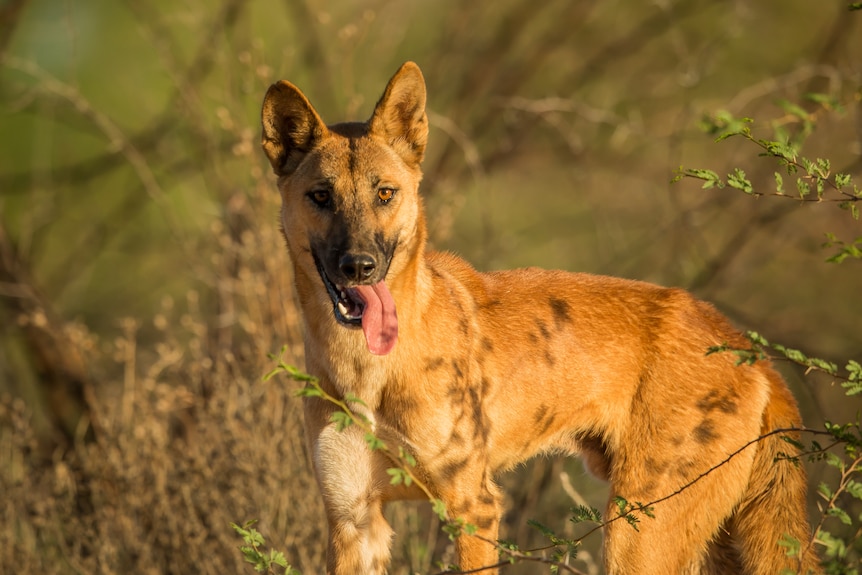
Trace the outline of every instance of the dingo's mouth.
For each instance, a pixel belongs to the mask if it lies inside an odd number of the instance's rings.
[[[365,284],[348,287],[338,285],[329,278],[320,259],[313,254],[315,265],[333,305],[334,318],[340,324],[347,327],[361,327],[365,336],[369,351],[376,355],[387,355],[393,348],[397,340],[398,328],[395,302],[384,281],[373,284]]]

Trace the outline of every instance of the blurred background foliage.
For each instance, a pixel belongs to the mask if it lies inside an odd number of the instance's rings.
[[[848,242],[861,235],[859,223],[833,206],[749,197],[731,190],[702,190],[691,182],[668,184],[676,167],[744,168],[755,186],[772,186],[774,166],[736,139],[717,144],[699,128],[700,119],[722,109],[756,119],[755,134],[805,137],[805,155],[831,159],[834,170],[860,177],[862,33],[846,2],[663,0],[434,1],[264,0],[2,0],[0,10],[0,494],[0,568],[21,573],[209,573],[244,569],[228,522],[260,517],[259,529],[304,573],[321,571],[322,516],[304,450],[294,383],[260,381],[273,364],[268,355],[286,346],[286,359],[302,366],[302,346],[286,256],[277,228],[277,193],[259,142],[258,110],[267,85],[283,77],[300,86],[328,122],[367,117],[392,72],[408,58],[420,64],[428,83],[431,133],[423,187],[434,247],[459,251],[481,270],[530,265],[611,274],[688,288],[718,306],[740,326],[835,362],[862,355],[860,263],[827,264],[826,231]],[[505,478],[510,498],[504,537],[527,548],[538,540],[525,523],[534,517],[555,529],[568,530],[565,510],[581,497],[599,507],[606,491],[576,463],[549,459],[531,463]],[[389,512],[398,532],[393,573],[429,572],[452,552],[422,505],[395,505]],[[808,425],[853,418],[858,408],[824,382],[819,386],[786,368]],[[812,130],[782,102],[796,102],[811,114]],[[804,99],[812,91],[837,102],[829,111]],[[578,567],[596,573],[597,540]]]

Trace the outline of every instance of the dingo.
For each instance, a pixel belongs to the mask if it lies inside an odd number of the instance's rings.
[[[719,464],[761,434],[801,425],[797,406],[781,377],[764,361],[737,367],[733,353],[705,354],[708,347],[724,343],[745,348],[748,344],[713,307],[680,290],[609,277],[535,269],[480,273],[455,255],[426,251],[426,223],[418,188],[428,132],[424,78],[416,64],[407,63],[390,80],[369,121],[325,125],[301,91],[285,80],[270,87],[262,104],[263,148],[277,176],[282,200],[281,218],[305,325],[306,368],[327,392],[340,398],[349,393],[361,399],[378,435],[409,449],[417,462],[417,473],[453,516],[477,527],[476,536],[463,534],[457,538],[457,560],[461,570],[495,572],[499,557],[495,547],[502,501],[494,476],[539,453],[561,451],[583,456],[592,472],[610,482],[612,494],[635,503],[662,500],[636,530],[619,520],[605,528],[604,560],[607,574],[737,573],[775,575],[783,568],[817,571],[817,558],[811,550],[791,561],[778,543],[784,533],[805,543],[811,537],[806,515],[806,482],[802,467],[780,456],[795,449],[773,433]],[[307,435],[329,525],[327,572],[332,575],[384,574],[389,563],[392,531],[381,511],[387,501],[419,496],[415,487],[391,486],[386,455],[371,451],[356,426],[339,432],[329,418],[337,407],[317,397],[304,402]],[[618,513],[611,503],[608,518]]]

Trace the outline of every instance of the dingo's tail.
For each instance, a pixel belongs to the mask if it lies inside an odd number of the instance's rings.
[[[803,575],[821,573],[817,556],[813,546],[807,519],[806,499],[806,475],[801,462],[791,459],[799,453],[796,447],[782,438],[786,437],[798,441],[800,433],[791,431],[787,433],[774,433],[759,441],[748,487],[730,526],[736,537],[745,572],[754,575],[778,575],[784,568]],[[770,399],[763,416],[762,433],[767,434],[779,429],[799,428],[800,424],[799,413],[791,393],[775,371],[768,369],[765,374],[771,383]],[[778,544],[786,536],[801,542],[801,551],[798,557],[789,557],[785,546]]]

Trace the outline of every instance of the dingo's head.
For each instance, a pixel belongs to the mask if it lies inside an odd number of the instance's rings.
[[[419,67],[408,61],[394,74],[369,121],[325,125],[302,92],[285,80],[271,86],[265,96],[262,112],[262,146],[277,176],[282,199],[282,227],[297,275],[320,279],[312,293],[300,294],[300,298],[331,299],[333,320],[345,327],[362,327],[370,352],[383,355],[392,350],[398,336],[395,303],[386,282],[397,276],[424,245],[425,233],[418,190],[428,130],[425,109],[425,84]]]

